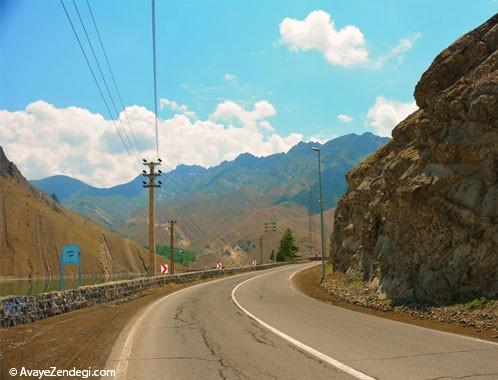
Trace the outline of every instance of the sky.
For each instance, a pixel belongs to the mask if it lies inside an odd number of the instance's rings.
[[[462,35],[481,24],[498,11],[498,0],[319,1],[307,0],[240,1],[228,0],[156,0],[156,31],[159,152],[167,171],[181,163],[212,166],[246,151],[258,156],[286,151],[301,140],[323,141],[346,134],[370,132],[390,137],[392,128],[417,108],[413,95],[415,85],[437,54]],[[140,159],[156,159],[152,56],[151,1],[63,0],[93,68],[109,109],[104,104],[60,1],[52,0],[0,0],[0,145],[28,178],[35,179],[57,174],[71,175],[95,186],[111,186],[131,180],[141,169]],[[87,4],[91,7],[124,107],[120,103]],[[80,13],[110,92],[109,96],[80,23],[74,3]]]

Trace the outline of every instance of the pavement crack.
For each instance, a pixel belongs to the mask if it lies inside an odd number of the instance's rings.
[[[478,377],[483,377],[494,376],[498,375],[498,372],[494,372],[492,373],[483,373],[473,374],[461,376],[444,376],[429,378],[425,380],[454,380],[471,378]]]
[[[486,348],[484,349],[461,350],[453,351],[431,352],[427,353],[413,354],[404,355],[388,357],[378,358],[356,359],[351,359],[352,362],[370,361],[374,361],[395,360],[408,358],[417,357],[443,355],[459,353],[477,352],[482,351],[486,351],[490,349]]]
[[[276,347],[271,341],[265,340],[267,338],[266,334],[262,334],[262,337],[258,336],[259,335],[255,332],[247,329],[245,329],[246,332],[250,334],[255,341],[261,344],[268,345],[266,346]]]
[[[217,361],[221,368],[218,369],[218,373],[221,379],[226,380],[228,376],[225,374],[229,371],[232,371],[236,373],[238,378],[248,378],[236,368],[228,365],[222,357],[216,351],[213,344],[210,340],[208,336],[207,331],[203,328],[201,328],[201,336],[205,345],[208,349],[211,354],[217,359]]]
[[[152,360],[195,360],[202,361],[215,362],[218,360],[203,357],[189,356],[159,356],[161,357],[156,357],[136,358],[128,358],[127,360],[131,361]]]
[[[192,323],[180,317],[184,311],[184,304],[181,304],[176,310],[175,315],[174,313],[173,319],[182,323],[192,325]]]

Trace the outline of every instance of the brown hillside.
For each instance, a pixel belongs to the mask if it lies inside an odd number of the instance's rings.
[[[22,175],[13,163],[9,161],[0,146],[0,278],[56,277],[60,274],[58,259],[63,244],[79,243],[82,253],[82,274],[108,276],[118,274],[144,273],[147,254],[145,250],[134,242],[117,236],[97,223],[69,211],[56,202],[48,195],[33,188]],[[75,274],[74,269],[69,267],[66,271],[66,275]]]
[[[246,197],[241,191],[219,196],[189,201],[190,205],[178,202],[158,206],[158,243],[164,245],[169,245],[168,219],[177,219],[175,230],[175,246],[192,249],[198,253],[197,261],[188,268],[198,268],[211,267],[218,261],[222,261],[225,266],[249,265],[253,259],[260,260],[259,237],[265,235],[263,248],[265,260],[269,260],[272,248],[276,250],[282,233],[285,228],[291,228],[303,256],[309,256],[309,245],[305,239],[308,237],[308,213],[306,208],[291,202],[271,206],[272,193],[257,197]],[[125,234],[145,244],[147,236],[146,214],[142,209],[127,219],[121,230]],[[330,234],[333,222],[333,208],[325,212],[326,237]],[[319,215],[313,215],[315,236],[314,247],[319,250]],[[264,222],[277,222],[278,232],[264,234]]]

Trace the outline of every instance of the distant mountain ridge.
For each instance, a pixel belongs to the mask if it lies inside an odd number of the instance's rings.
[[[285,153],[279,153],[264,157],[256,157],[249,153],[244,153],[231,161],[225,161],[216,166],[207,169],[199,166],[180,165],[174,170],[164,174],[161,179],[163,186],[157,192],[158,241],[167,241],[168,237],[165,228],[168,219],[174,218],[179,220],[177,227],[177,244],[212,254],[223,251],[247,251],[254,255],[255,242],[259,237],[263,217],[293,227],[301,239],[306,233],[308,208],[313,214],[319,212],[317,153],[310,148],[317,146],[321,149],[323,193],[325,210],[332,209],[346,190],[345,173],[390,140],[368,133],[362,135],[348,134],[321,144],[314,142],[300,142]],[[147,245],[147,211],[148,197],[146,189],[142,189],[143,176],[138,176],[130,182],[106,189],[98,189],[67,177],[57,176],[31,182],[36,186],[57,196],[65,206],[102,223],[114,230],[143,244]]]
[[[281,194],[274,200],[275,204],[291,201],[307,207],[309,203],[309,190],[317,191],[317,180],[316,153],[310,149],[314,146],[321,147],[324,188],[332,189],[332,194],[325,199],[325,208],[333,207],[346,188],[344,175],[365,156],[375,151],[390,140],[367,132],[362,135],[350,134],[331,140],[322,145],[314,142],[300,142],[287,152],[263,157],[256,157],[249,153],[243,153],[232,161],[225,161],[216,166],[207,169],[197,165],[178,165],[176,169],[163,175],[162,181],[165,185],[158,191],[158,201],[166,201],[185,196],[210,196],[248,187],[256,189],[261,192],[277,191]],[[145,204],[147,194],[142,188],[142,175],[138,176],[130,182],[108,188],[97,188],[69,176],[57,175],[43,179],[30,181],[34,186],[50,194],[55,194],[59,200],[70,208],[110,226],[122,220],[118,212],[110,212],[101,201],[105,198],[112,207],[125,203],[128,210],[136,210]],[[92,208],[96,205],[111,218],[99,217]],[[314,204],[313,211],[318,212],[318,205]]]

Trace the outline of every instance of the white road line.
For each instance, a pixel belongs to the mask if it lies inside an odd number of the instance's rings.
[[[352,312],[363,314],[375,318],[387,319],[391,322],[424,330],[426,332],[430,332],[448,335],[450,336],[468,340],[480,343],[496,346],[498,347],[498,343],[491,341],[469,336],[445,331],[438,330],[431,328],[417,325],[406,322],[398,321],[386,318],[384,318],[374,315],[370,315],[356,311],[342,308],[345,310],[348,310]],[[295,287],[293,283],[293,279],[296,274],[303,270],[311,268],[313,266],[309,266],[298,270],[292,273],[289,277],[290,285],[293,290],[297,293],[308,298],[313,301],[321,304],[325,304],[334,307],[341,307],[312,297],[304,293],[300,290]]]
[[[148,306],[137,319],[133,323],[127,335],[124,343],[121,349],[119,359],[115,360],[111,360],[111,362],[118,362],[116,369],[116,379],[125,379],[126,377],[128,367],[128,363],[131,353],[136,332],[139,328],[143,320],[151,310],[164,300],[195,288],[236,277],[248,274],[253,272],[247,272],[218,279],[211,280],[175,291],[157,300]]]
[[[302,350],[312,355],[338,369],[360,380],[376,380],[374,378],[354,369],[339,361],[330,357],[323,353],[314,349],[279,330],[258,318],[243,307],[241,305],[236,299],[235,294],[238,288],[247,283],[260,277],[275,273],[276,272],[270,272],[253,277],[242,282],[233,288],[231,295],[232,300],[239,309],[252,319],[270,331]]]
[[[109,360],[105,367],[110,367],[109,363],[117,361],[116,372],[116,379],[125,379],[126,377],[128,367],[128,363],[131,353],[136,332],[144,319],[151,310],[164,300],[190,290],[192,289],[228,279],[246,275],[254,272],[250,271],[246,272],[208,281],[181,289],[167,295],[157,300],[148,306],[142,313],[133,323],[130,328],[122,347],[120,351],[119,359]]]

